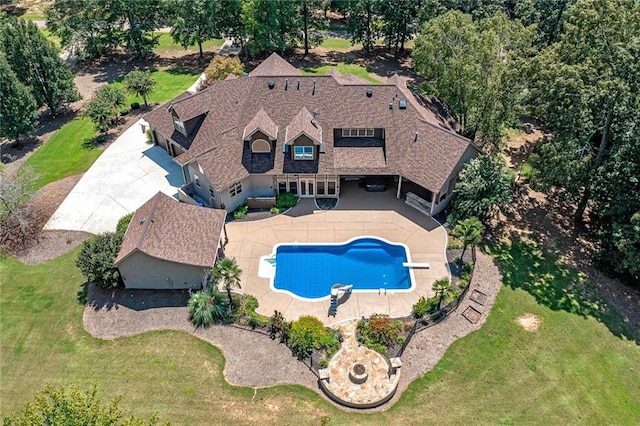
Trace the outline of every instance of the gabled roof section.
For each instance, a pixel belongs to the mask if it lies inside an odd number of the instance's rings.
[[[315,120],[313,115],[304,106],[302,108],[286,128],[285,140],[285,144],[290,144],[301,135],[304,134],[312,139],[315,144],[320,145],[322,142],[322,129]]]
[[[249,123],[245,126],[243,134],[243,140],[245,140],[251,136],[257,131],[260,131],[266,135],[273,140],[277,139],[278,127],[268,115],[262,107]]]
[[[182,203],[163,193],[159,192],[135,212],[124,237],[120,251],[114,262],[116,266],[133,253],[139,251],[156,258],[173,262],[204,267],[211,267],[215,260],[220,235],[227,212],[223,210],[205,208]]]
[[[277,54],[273,53],[250,73],[251,77],[260,76],[283,76],[302,75],[301,71],[289,63]]]

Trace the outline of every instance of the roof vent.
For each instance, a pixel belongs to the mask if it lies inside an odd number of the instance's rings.
[[[289,84],[288,79],[285,79],[285,85],[284,87],[285,91],[288,90],[288,86]]]
[[[313,82],[312,95],[315,95],[316,86],[316,82],[314,79]]]
[[[315,110],[311,110],[313,111],[311,112],[314,118],[314,119],[321,114],[319,113],[318,109],[313,109]]]
[[[393,108],[393,102],[390,102],[389,105],[389,109],[392,110]]]
[[[300,80],[297,80],[297,90],[300,90],[301,84]]]
[[[371,97],[372,97],[373,92],[371,88],[367,88],[366,92],[366,96],[370,98]]]
[[[416,131],[414,138],[414,142],[417,142],[418,137],[418,133]]]
[[[275,81],[274,80],[270,80],[268,83],[269,90],[270,89],[274,89],[275,85]]]
[[[407,109],[407,101],[403,99],[399,100],[399,109]]]
[[[140,225],[143,225],[145,221],[145,218],[141,218],[139,222]]]

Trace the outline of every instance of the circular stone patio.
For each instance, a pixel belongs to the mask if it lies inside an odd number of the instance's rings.
[[[225,256],[235,258],[242,271],[242,292],[257,297],[259,304],[258,312],[270,317],[276,309],[288,320],[295,320],[304,315],[314,315],[326,324],[335,324],[347,320],[370,316],[375,313],[398,317],[410,315],[412,306],[422,297],[433,296],[432,283],[437,279],[450,276],[445,255],[447,240],[446,231],[433,219],[408,206],[391,192],[371,193],[356,188],[342,196],[335,209],[323,211],[317,209],[313,199],[302,199],[297,206],[285,213],[268,219],[252,222],[231,222],[226,225],[228,241],[224,248]],[[275,245],[279,243],[307,242],[343,242],[363,235],[379,237],[395,243],[403,243],[409,247],[412,262],[429,264],[431,268],[414,268],[415,290],[410,292],[355,292],[340,302],[336,316],[328,317],[330,302],[329,297],[316,301],[303,300],[286,293],[274,291],[270,286],[270,280],[259,275],[260,257],[272,254]],[[322,273],[322,271],[311,271],[308,273]]]
[[[328,368],[321,372],[319,384],[328,397],[340,404],[353,408],[372,408],[383,404],[393,397],[398,385],[400,376],[400,369],[392,369],[384,356],[375,351],[364,346],[357,342],[355,332],[357,321],[353,320],[334,327],[340,331],[344,339],[340,348],[329,361]]]

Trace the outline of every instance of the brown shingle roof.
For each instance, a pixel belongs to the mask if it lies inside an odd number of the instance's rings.
[[[273,53],[253,70],[250,74],[252,77],[259,76],[288,76],[301,75],[301,71],[292,65],[275,53]]]
[[[322,144],[322,129],[314,119],[314,116],[303,106],[296,116],[290,122],[286,129],[285,144],[293,143],[293,141],[301,135],[304,134],[313,140],[317,144]]]
[[[372,83],[362,77],[351,74],[344,74],[340,73],[336,67],[332,67],[327,74],[332,76],[340,83],[344,85],[351,84],[370,84]]]
[[[260,110],[247,125],[244,129],[243,135],[243,139],[245,139],[253,134],[257,131],[260,131],[271,138],[275,140],[277,137],[278,127],[264,110],[265,109],[260,109]]]
[[[136,250],[156,258],[178,263],[206,267],[212,267],[217,253],[218,242],[227,212],[223,210],[205,208],[181,203],[160,191],[136,211],[127,230],[119,253],[114,262],[116,266]]]
[[[363,164],[373,168],[382,168],[386,167],[383,148],[379,147],[347,147],[343,148],[334,148],[334,166],[338,169],[356,169],[361,168]]]
[[[348,174],[392,174],[411,173],[405,177],[435,192],[442,187],[466,147],[476,150],[469,141],[448,131],[449,126],[441,121],[434,112],[422,106],[415,98],[402,79],[396,76],[390,78],[387,84],[342,84],[332,75],[299,76],[293,81],[286,76],[256,76],[252,73],[249,77],[215,83],[207,89],[192,96],[172,101],[177,113],[191,115],[195,112],[206,112],[206,116],[188,151],[175,159],[183,165],[197,159],[216,190],[223,189],[251,174],[247,161],[243,162],[244,147],[243,131],[262,109],[280,130],[275,145],[273,161],[261,166],[259,173],[272,174],[295,173]],[[359,158],[357,171],[351,167],[355,163],[345,158],[350,151],[342,152],[337,160],[334,144],[334,128],[384,128],[384,165],[376,154],[353,152]],[[316,137],[326,145],[316,162],[289,161],[289,155],[283,152],[283,144],[302,128],[317,135],[319,131],[308,128],[313,117],[308,111],[319,112],[314,120],[323,133]],[[146,116],[152,127],[160,129],[174,129],[170,114],[162,107]],[[414,155],[408,153],[415,148],[413,141],[416,131],[419,135],[420,154]],[[407,99],[407,109],[399,109],[400,99]],[[417,158],[423,158],[429,167],[421,167]],[[372,96],[367,96],[367,89],[371,89]],[[280,63],[285,60],[279,59],[272,62]],[[271,80],[275,86],[269,87]]]

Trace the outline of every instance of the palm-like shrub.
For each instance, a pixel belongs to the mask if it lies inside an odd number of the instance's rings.
[[[233,300],[231,294],[231,289],[234,287],[241,288],[240,283],[240,276],[242,272],[233,258],[224,258],[216,263],[212,269],[212,277],[215,283],[222,283],[227,293],[230,307],[233,308]]]
[[[438,303],[437,307],[439,311],[441,308],[442,301],[447,297],[454,291],[451,283],[448,278],[442,278],[435,281],[432,287],[435,293],[435,295],[438,299]]]
[[[461,240],[463,244],[463,249],[461,259],[463,259],[465,252],[468,247],[477,245],[482,239],[482,235],[484,231],[484,227],[481,221],[476,217],[471,217],[469,218],[458,222],[453,230],[452,229],[451,235]]]
[[[209,300],[210,299],[209,295],[201,291],[191,295],[188,302],[188,306],[189,318],[192,323],[197,326],[203,326],[205,327],[213,323],[214,318]]]

